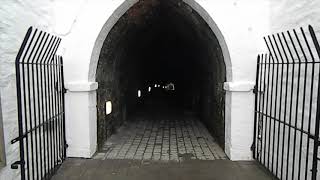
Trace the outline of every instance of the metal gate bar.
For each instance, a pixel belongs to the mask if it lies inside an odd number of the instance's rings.
[[[263,38],[270,53],[259,55],[257,61],[256,84],[254,91],[255,95],[255,109],[254,142],[252,147],[254,158],[267,168],[276,177],[280,179],[310,179],[315,180],[320,178],[317,172],[318,165],[320,104],[320,47],[313,29],[310,25],[306,34],[303,29],[284,32],[271,35]]]
[[[56,170],[65,158],[66,154],[65,127],[64,100],[64,96],[63,61],[61,56],[57,56],[56,52],[61,41],[61,39],[48,33],[30,27],[27,32],[16,58],[16,77],[17,99],[18,114],[19,136],[11,141],[12,144],[19,142],[20,150],[20,160],[12,164],[11,168],[16,169],[20,166],[22,180],[29,179],[33,180],[50,179]]]

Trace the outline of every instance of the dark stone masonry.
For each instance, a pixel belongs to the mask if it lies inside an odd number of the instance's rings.
[[[224,95],[223,84],[226,78],[225,66],[221,49],[217,39],[208,25],[193,9],[180,0],[161,1],[157,0],[144,0],[138,2],[121,17],[106,38],[101,51],[97,69],[96,80],[99,84],[97,92],[98,126],[98,148],[102,149],[105,141],[126,121],[145,99],[148,92],[148,87],[152,87],[157,83],[163,86],[173,81],[177,89],[171,95],[175,102],[181,102],[177,106],[195,113],[215,138],[217,143],[224,149]],[[113,111],[109,116],[105,115],[105,101],[112,101]],[[142,98],[136,97],[139,89],[142,93]],[[151,98],[155,94],[147,95]]]

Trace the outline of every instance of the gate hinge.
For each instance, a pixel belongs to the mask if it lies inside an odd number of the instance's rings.
[[[255,94],[258,93],[258,89],[256,85],[255,85],[253,89],[253,93]]]
[[[251,151],[254,151],[255,147],[255,142],[253,142],[250,148]]]
[[[18,169],[18,166],[24,166],[25,164],[25,162],[23,161],[17,161],[12,164],[11,165],[11,169]]]
[[[311,172],[318,172],[318,170],[314,168],[310,169]]]

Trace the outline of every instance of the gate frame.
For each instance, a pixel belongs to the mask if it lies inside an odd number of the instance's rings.
[[[275,97],[275,104],[278,104],[277,92],[278,92],[277,88],[279,81],[278,81],[278,69],[280,63],[282,66],[281,76],[283,78],[283,69],[285,64],[287,65],[286,87],[286,94],[288,90],[288,81],[289,81],[288,70],[289,64],[293,64],[292,75],[291,75],[294,79],[295,71],[294,71],[294,63],[299,65],[298,76],[298,88],[297,93],[299,93],[301,64],[312,63],[313,66],[311,90],[315,81],[314,79],[314,64],[320,63],[320,47],[316,36],[313,27],[310,25],[308,27],[312,41],[319,59],[317,62],[315,59],[312,50],[311,50],[306,36],[302,27],[300,29],[308,49],[308,51],[312,58],[312,61],[308,61],[298,36],[296,30],[293,30],[295,37],[306,61],[301,61],[299,54],[288,30],[287,32],[299,62],[295,62],[290,48],[286,39],[284,33],[277,33],[278,42],[280,42],[282,48],[282,51],[280,50],[275,35],[267,36],[269,40],[268,44],[266,37],[263,38],[269,51],[269,54],[263,54],[257,57],[256,84],[254,88],[254,94],[255,94],[255,113],[254,113],[254,139],[253,138],[252,151],[253,151],[253,157],[277,178],[278,178],[278,159],[279,155],[277,151],[277,165],[275,174],[273,173],[274,148],[276,120],[278,122],[278,144],[280,140],[280,123],[283,124],[283,130],[284,130],[282,140],[283,142],[285,138],[285,127],[289,127],[288,144],[289,144],[287,150],[286,180],[288,178],[290,129],[294,128],[294,141],[296,143],[297,131],[300,131],[299,171],[298,171],[298,178],[301,177],[301,146],[302,146],[302,133],[308,135],[307,145],[309,147],[310,141],[308,140],[313,139],[313,150],[309,149],[309,151],[312,151],[311,179],[316,180],[318,171],[318,162],[320,160],[318,156],[319,145],[320,147],[319,128],[320,128],[320,74],[318,75],[317,107],[316,106],[315,130],[313,135],[310,133],[312,105],[309,111],[309,126],[308,132],[305,131],[302,124],[301,129],[297,126],[298,101],[296,102],[295,126],[292,125],[291,116],[294,80],[291,85],[290,121],[287,124],[286,119],[282,121],[280,116],[278,120],[277,117],[273,117],[277,115],[277,110],[275,107],[273,112],[274,116],[272,115],[272,96],[274,75],[274,66],[277,64],[276,97]],[[271,125],[273,120],[273,145],[272,146],[272,165],[271,170],[269,168],[270,161],[269,161],[270,149],[268,149],[268,152],[264,149],[263,163],[261,159],[262,155],[260,154],[262,151],[262,140],[261,141],[262,131],[265,131],[265,145],[266,146],[266,128],[263,130],[263,125],[265,120],[266,126],[269,117],[269,146],[270,147],[271,140],[270,131],[272,125]],[[272,64],[271,104],[268,105],[270,64]],[[305,93],[306,93],[307,66],[305,67],[303,106],[307,103],[305,102]],[[283,174],[283,150],[285,148],[284,143],[282,147],[281,171],[279,174],[282,180]],[[264,110],[264,94],[267,88],[266,114],[263,113]],[[268,79],[267,86],[266,83],[266,67],[268,63]],[[294,161],[296,157],[295,153],[296,149],[293,150],[293,169],[295,165]],[[282,84],[280,92],[280,107],[282,103]],[[287,49],[284,48],[279,34],[281,34]],[[289,51],[290,57],[292,58],[292,62],[289,61],[286,50]],[[261,107],[261,97],[259,98],[259,93],[263,94],[262,107]],[[283,61],[282,52],[283,51],[287,61],[285,62]],[[262,75],[263,70],[259,68],[262,68],[262,65],[265,64],[264,75]],[[308,156],[306,157],[306,168],[310,166],[308,165]],[[305,169],[305,178],[307,179],[308,174],[307,174],[308,169]],[[268,154],[267,162],[265,162],[265,152]],[[263,91],[261,87],[262,79],[262,76],[264,77],[263,83]],[[312,90],[311,91],[310,105],[312,102]],[[294,170],[292,170],[292,178],[296,177],[294,176]],[[273,45],[274,42],[278,51],[276,51]],[[280,55],[281,61],[279,62],[278,55]],[[302,113],[302,118],[304,118],[304,112]],[[279,150],[279,143],[276,149]],[[285,99],[285,104],[287,104],[287,99]],[[273,39],[273,43],[270,37],[272,36]],[[297,94],[298,99],[301,95]],[[270,113],[267,108],[270,107]],[[320,66],[319,66],[319,73],[320,73]],[[285,107],[285,114],[286,114],[286,107]],[[284,81],[281,79],[280,82]],[[269,59],[269,62],[266,60]],[[284,97],[287,98],[287,95]],[[281,116],[281,113],[278,114]]]
[[[64,95],[66,92],[64,85],[64,80],[63,57],[55,55],[62,39],[58,37],[31,27],[30,27],[27,32],[18,52],[15,63],[16,73],[17,104],[18,114],[18,127],[19,133],[18,137],[11,140],[11,145],[19,141],[20,159],[11,165],[11,169],[18,169],[20,165],[21,179],[50,179],[66,158],[66,150],[67,146],[65,132],[65,99]],[[31,135],[31,153],[29,153],[28,136]],[[31,156],[32,168],[29,164],[29,156]],[[42,128],[43,140],[41,141],[42,137],[41,132]],[[25,68],[27,68],[27,74],[25,74]],[[37,161],[40,160],[40,168]],[[32,171],[32,176],[30,177],[30,171]],[[22,95],[24,100],[22,105]],[[23,81],[20,80],[22,76]],[[26,98],[28,102],[26,105]],[[47,138],[46,143],[45,134]],[[45,161],[47,157],[48,162]],[[21,87],[23,84],[23,90]],[[25,167],[26,163],[28,167]],[[33,143],[34,139],[35,145]]]

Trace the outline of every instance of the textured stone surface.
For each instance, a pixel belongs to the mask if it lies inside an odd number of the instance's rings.
[[[226,159],[226,156],[215,140],[197,117],[181,114],[183,115],[169,116],[164,116],[155,118],[151,115],[137,115],[133,117],[105,142],[100,152],[95,155],[93,159],[113,159],[148,160],[175,161],[179,162],[192,159],[207,160]]]
[[[96,76],[96,80],[99,84],[97,101],[98,113],[98,144],[100,148],[105,138],[109,136],[125,119],[126,114],[134,111],[137,103],[136,93],[139,88],[145,94],[145,89],[153,83],[167,83],[168,80],[176,81],[178,88],[177,99],[184,106],[200,113],[202,121],[207,125],[217,138],[217,142],[224,147],[225,132],[224,109],[224,96],[223,83],[226,79],[226,71],[222,51],[216,36],[202,17],[187,4],[180,1],[173,1],[163,2],[156,0],[151,1],[141,1],[128,10],[118,21],[107,36],[102,47],[99,58]],[[114,111],[111,115],[105,116],[105,102],[111,100],[114,106]]]

